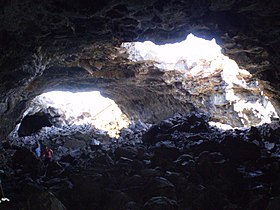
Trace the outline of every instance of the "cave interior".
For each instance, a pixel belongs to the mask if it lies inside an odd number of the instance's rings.
[[[255,0],[248,1],[234,0],[214,1],[196,0],[152,0],[148,1],[128,0],[79,0],[2,0],[0,4],[0,133],[0,209],[13,210],[63,210],[67,209],[134,210],[180,209],[197,210],[237,209],[272,210],[280,209],[280,127],[279,123],[280,105],[279,67],[280,61],[280,3],[276,0],[265,1]],[[38,105],[38,96],[53,91],[62,91],[74,93],[98,91],[119,109],[120,115],[109,126],[119,129],[114,137],[102,128],[88,124],[77,125],[65,117],[65,113],[53,107]],[[177,43],[192,43],[203,38],[202,45],[193,48],[181,47]],[[45,146],[51,147],[54,154],[50,162],[46,161]],[[80,118],[97,116],[98,113],[84,113]],[[195,53],[198,48],[202,49],[194,59],[187,56]],[[215,50],[206,57],[201,56],[210,49]],[[42,146],[40,153],[36,154],[35,147]],[[93,107],[98,106],[88,99],[88,103]]]

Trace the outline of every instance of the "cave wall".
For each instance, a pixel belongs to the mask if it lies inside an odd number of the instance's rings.
[[[208,39],[215,38],[222,48],[224,53],[232,58],[243,68],[248,70],[256,77],[262,79],[265,92],[273,98],[274,103],[278,107],[279,97],[279,57],[280,41],[279,37],[280,25],[279,21],[280,5],[277,0],[267,1],[242,1],[238,0],[216,1],[182,1],[178,0],[162,1],[157,0],[141,1],[113,1],[109,0],[97,1],[84,0],[80,1],[67,0],[5,0],[0,2],[0,95],[0,116],[1,120],[0,131],[0,139],[5,138],[20,118],[32,98],[41,93],[53,89],[72,89],[77,86],[76,91],[89,88],[100,89],[119,104],[125,113],[141,118],[146,118],[150,117],[154,120],[164,117],[164,113],[168,114],[177,111],[186,111],[194,108],[190,103],[177,100],[171,88],[160,79],[160,72],[156,71],[145,64],[129,63],[124,54],[119,54],[119,47],[122,42],[150,40],[159,44],[176,42],[185,39],[188,33],[192,33],[200,37]],[[162,111],[159,110],[161,104]]]

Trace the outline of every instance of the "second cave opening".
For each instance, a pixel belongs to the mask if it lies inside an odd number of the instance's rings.
[[[30,105],[23,115],[23,118],[20,124],[19,123],[10,135],[11,139],[18,144],[33,145],[36,141],[45,142],[49,144],[59,136],[83,135],[92,138],[93,143],[98,143],[99,136],[101,139],[118,138],[121,130],[129,126],[130,122],[128,118],[120,109],[114,101],[101,95],[99,91],[83,92],[76,93],[61,91],[50,91],[42,94],[36,97],[31,101]],[[69,140],[68,143],[70,147],[77,145]],[[78,144],[79,148],[83,146]]]

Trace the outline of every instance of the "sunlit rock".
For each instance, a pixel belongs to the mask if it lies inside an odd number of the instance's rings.
[[[270,123],[272,119],[278,118],[278,114],[270,101],[269,97],[264,94],[264,88],[261,84],[261,81],[253,77],[247,70],[239,68],[236,62],[223,55],[220,50],[221,48],[216,44],[215,40],[209,41],[198,38],[193,35],[189,35],[186,40],[179,43],[160,45],[156,45],[151,42],[122,43],[122,45],[127,51],[129,59],[135,62],[148,62],[156,67],[165,71],[165,79],[166,83],[171,84],[182,85],[175,92],[185,91],[191,95],[181,96],[181,100],[187,100],[196,107],[208,113],[216,123],[227,124],[231,127],[248,127],[254,125],[259,125],[265,123]],[[169,71],[174,71],[174,75],[168,75]]]

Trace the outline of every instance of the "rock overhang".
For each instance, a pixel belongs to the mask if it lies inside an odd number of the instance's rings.
[[[264,90],[274,98],[276,108],[279,95],[277,64],[279,64],[279,40],[276,36],[279,26],[276,20],[279,15],[279,6],[273,1],[265,5],[260,1],[243,3],[236,1],[211,2],[199,1],[142,1],[111,1],[93,2],[85,0],[80,2],[59,0],[49,1],[27,1],[4,1],[1,15],[1,41],[2,49],[1,64],[1,118],[4,123],[1,136],[5,136],[15,122],[21,115],[31,98],[50,88],[54,88],[53,82],[62,75],[67,73],[69,78],[66,83],[57,83],[59,88],[73,87],[73,84],[78,84],[82,79],[73,79],[82,77],[85,82],[84,88],[94,84],[107,84],[104,93],[116,97],[115,89],[119,90],[120,95],[135,95],[139,96],[147,94],[144,98],[145,104],[163,89],[163,85],[159,85],[149,93],[145,88],[138,92],[134,92],[136,83],[144,80],[140,64],[128,65],[123,62],[123,58],[111,56],[116,54],[121,43],[125,41],[139,41],[150,40],[156,43],[169,43],[182,40],[191,32],[201,37],[209,39],[214,37],[223,49],[224,53],[235,59],[243,68],[247,69],[255,76],[264,80]],[[169,98],[165,94],[156,96],[167,103],[166,111],[170,115],[170,107],[175,108],[178,104],[171,93]],[[155,106],[160,102],[151,101],[148,109],[144,110],[142,115],[147,116],[158,112],[150,108]],[[160,84],[160,80],[147,76],[144,84]],[[131,106],[145,107],[142,101],[138,99],[131,100]],[[46,80],[42,80],[55,66],[59,66],[59,70]],[[148,75],[159,74],[163,73],[150,67]],[[186,108],[180,111],[187,111],[195,107],[189,104],[182,104]],[[127,107],[125,97],[120,98]],[[131,111],[131,115],[138,113]],[[103,66],[107,60],[108,65]],[[122,86],[127,88],[117,89]]]

